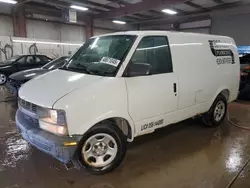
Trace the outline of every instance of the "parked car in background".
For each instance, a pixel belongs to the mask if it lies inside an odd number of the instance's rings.
[[[37,68],[41,67],[51,61],[52,59],[44,55],[16,55],[18,56],[13,56],[13,57],[0,63],[0,85],[2,85],[6,83],[8,79],[9,75],[10,75],[16,72],[33,68]]]
[[[62,67],[66,62],[68,57],[70,56],[63,56],[53,60],[45,65],[43,67],[39,68],[30,69],[18,72],[15,73],[10,75],[8,81],[6,85],[11,92],[15,94],[21,86],[21,85],[30,80],[38,76],[48,72],[55,69]]]
[[[244,54],[246,55],[241,55],[240,60],[240,67],[242,71],[246,71],[250,72],[250,54]]]
[[[250,99],[250,67],[250,54],[245,54],[240,57],[240,62],[241,76],[239,92],[239,99]]]

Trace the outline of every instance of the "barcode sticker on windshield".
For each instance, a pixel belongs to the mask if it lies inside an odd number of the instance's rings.
[[[120,60],[112,58],[107,57],[103,57],[100,62],[103,63],[111,65],[117,67],[119,65],[120,61]]]

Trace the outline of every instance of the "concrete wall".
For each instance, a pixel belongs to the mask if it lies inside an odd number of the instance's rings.
[[[26,54],[30,54],[29,50],[30,46],[36,43],[36,46],[38,50],[37,54],[44,54],[50,57],[55,58],[64,55],[68,55],[72,54],[81,46],[83,42],[78,41],[80,42],[64,41],[50,40],[46,39],[46,40],[42,39],[28,38],[22,38],[14,37],[0,36],[0,48],[4,48],[7,44],[11,46],[12,46],[13,51],[13,55]],[[1,50],[0,53],[0,61],[4,60],[6,59],[4,54]],[[8,48],[7,54],[7,58],[11,57],[11,52]],[[74,45],[77,44],[79,45]]]
[[[234,38],[237,45],[250,45],[250,6],[248,5],[240,8],[232,8],[219,11],[214,11],[210,14],[211,20],[204,20],[185,23],[181,23],[179,26],[179,31],[188,32],[209,33],[221,35],[226,35]],[[86,40],[85,27],[77,25],[63,24],[56,22],[43,21],[31,19],[27,19],[26,23],[27,35],[28,38],[38,40],[60,41],[79,42],[83,42]],[[110,21],[96,20],[94,22],[94,35],[98,35],[113,32],[127,30],[137,30],[136,26],[132,26],[128,24],[124,25],[115,24]],[[7,36],[7,39],[11,36],[13,36],[13,24],[11,16],[11,6],[4,3],[0,10],[0,36]],[[146,25],[141,25],[141,30],[159,29],[162,30],[174,30],[173,27],[174,20],[168,20]],[[45,53],[50,53],[54,50],[56,51],[55,54],[63,54],[73,50],[67,48],[65,46],[55,50],[55,46],[53,47],[49,47],[49,52]],[[0,47],[4,47],[6,40],[0,40]],[[40,46],[41,50],[45,51],[47,47]],[[18,53],[25,52],[18,49]]]
[[[18,38],[14,37],[13,26],[13,22],[11,16],[11,6],[5,6],[4,9],[0,9],[0,48],[4,49],[7,44],[12,46],[13,51],[13,55],[24,54],[29,54],[29,47],[35,42],[38,49],[38,53],[47,55],[53,58],[63,55],[73,54],[80,46],[78,45],[68,45],[54,44],[57,43],[71,43],[83,44],[86,39],[85,26],[81,25],[71,24],[64,24],[54,21],[44,21],[36,19],[26,19],[26,26],[27,38]],[[105,21],[96,20],[94,23],[94,35],[98,35],[125,30],[130,30],[133,28],[128,25],[119,25],[115,24],[110,21],[103,22]],[[6,58],[4,53],[0,50],[0,61],[5,60]],[[11,50],[8,50],[6,54],[7,58],[11,57]],[[31,41],[33,42],[13,42],[18,39],[18,40],[22,40]],[[41,44],[41,42],[46,42],[46,44]],[[40,17],[41,20],[45,17]]]
[[[0,36],[12,36],[14,35],[13,31],[13,27],[12,18],[9,16],[0,16]]]
[[[179,26],[179,31],[184,32],[201,33],[209,34],[210,32],[211,23],[211,19],[206,20],[196,21],[191,22],[181,23]]]
[[[182,29],[179,31],[184,32],[199,33],[210,34],[210,28],[208,27],[204,28],[196,28]]]
[[[73,25],[50,22],[35,20],[27,19],[26,23],[27,33],[27,37],[30,38],[46,39],[64,41],[85,41],[86,39],[85,30],[84,26]]]
[[[165,30],[172,31],[177,30],[183,32],[187,32],[202,33],[206,33],[206,34],[210,33],[211,20],[209,18],[208,20],[204,20],[191,22],[186,22],[179,24],[179,28],[178,29],[174,28],[177,27],[173,24],[168,23],[164,23],[164,20],[161,24],[145,25],[140,26],[140,30]]]
[[[93,34],[94,36],[99,35],[105,34],[108,33],[117,32],[117,30],[106,29],[102,28],[94,28]]]
[[[187,23],[181,23],[180,26],[179,31],[189,32],[206,33],[229,36],[235,39],[237,46],[245,45],[250,46],[250,6],[249,1],[244,1],[249,4],[241,6],[230,7],[223,9],[219,10],[215,10],[210,13],[203,13],[199,15],[197,19],[202,19],[202,17],[206,17],[211,18],[211,21],[207,20],[199,21],[195,21]],[[154,21],[150,26],[148,22],[140,27],[143,29],[153,29],[172,30],[171,23],[176,23],[180,21],[175,18],[167,17],[163,20]],[[190,17],[190,19],[194,19],[194,17]]]
[[[172,26],[173,25],[168,23],[164,23],[159,25],[158,24],[154,25],[142,25],[140,26],[140,30],[169,30],[167,31],[173,30]]]
[[[27,38],[46,39],[52,40],[71,41],[86,41],[85,27],[84,26],[69,24],[64,24],[56,22],[45,21],[30,19],[26,19],[26,24]],[[114,32],[128,30],[133,30],[137,28],[128,25],[123,25],[115,24],[110,21],[95,20],[94,25],[94,35],[99,35]],[[4,15],[0,15],[0,36],[14,36],[13,29],[13,24],[11,16]],[[9,13],[9,7],[3,13]],[[0,10],[0,12],[4,10]]]
[[[137,28],[133,26],[128,24],[123,25],[121,24],[116,24],[111,21],[99,20],[94,20],[94,26],[97,28],[105,28],[106,30],[119,31],[130,30],[134,30]]]
[[[216,34],[229,36],[234,38],[236,42],[237,45],[245,45],[249,46],[250,44],[250,14],[244,14],[240,15],[236,15],[220,16],[214,16],[212,20],[212,24],[211,33]]]
[[[11,11],[13,7],[13,5],[4,3],[0,3],[0,8],[1,6],[0,11],[0,13],[5,14],[11,14]]]

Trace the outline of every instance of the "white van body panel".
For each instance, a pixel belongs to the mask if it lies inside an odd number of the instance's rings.
[[[67,118],[68,130],[70,135],[80,135],[84,134],[87,130],[97,123],[107,119],[112,118],[118,117],[127,120],[131,127],[132,133],[133,135],[134,131],[134,124],[128,112],[127,103],[128,105],[126,87],[124,78],[103,77],[103,78],[96,82],[90,85],[87,88],[83,87],[76,90],[63,97],[54,104],[53,109],[62,109],[67,113]]]
[[[229,93],[228,103],[236,99],[239,86],[239,60],[237,50],[233,39],[227,37],[199,34],[181,33],[177,33],[161,31],[135,31],[133,32],[123,32],[107,35],[138,35],[137,39],[127,55],[118,72],[116,77],[104,77],[59,70],[53,71],[45,75],[39,77],[29,82],[22,87],[19,92],[19,97],[35,104],[50,108],[65,110],[69,135],[81,135],[97,123],[110,118],[118,117],[126,119],[129,123],[132,131],[132,138],[139,135],[154,131],[157,128],[181,121],[194,116],[208,111],[218,94],[224,91]],[[134,77],[123,77],[123,74],[135,50],[141,39],[145,36],[157,36],[168,36],[171,53],[173,66],[173,73],[162,74]],[[212,54],[210,41],[214,41],[213,48],[226,48],[231,50],[234,55],[234,63],[227,63],[219,64],[218,59],[223,59]],[[173,93],[173,84],[177,83],[177,92]]]
[[[104,77],[99,76],[83,74],[69,71],[59,70],[55,70],[35,78],[26,83],[20,88],[19,93],[19,97],[30,102],[42,107],[52,108],[54,103],[62,97],[75,90],[83,87],[87,88],[91,84],[99,80]]]
[[[127,92],[129,103],[128,102],[129,109],[128,109],[131,116],[135,122],[144,120],[149,118],[158,116],[172,112],[177,110],[178,101],[178,97],[174,95],[173,88],[173,83],[177,83],[177,79],[174,73],[170,73],[168,74],[164,74],[148,76],[125,78],[127,87]],[[168,82],[163,81],[168,79]]]
[[[185,108],[198,104],[205,102],[210,102],[210,106],[219,93],[225,89],[230,90],[230,98],[229,102],[235,99],[237,95],[239,84],[239,60],[238,56],[237,49],[234,42],[231,38],[227,37],[214,36],[210,35],[203,35],[176,33],[172,33],[169,39],[171,51],[174,70],[178,76],[179,87],[179,97],[178,108],[179,110]],[[213,55],[210,48],[209,40],[220,40],[220,43],[226,43],[227,47],[234,52],[235,64],[222,64],[218,65],[217,60],[218,58]]]
[[[229,94],[228,102],[234,101],[237,97],[239,85],[239,59],[236,46],[232,38],[226,37],[207,35],[184,33],[169,33],[166,35],[158,34],[151,34],[148,36],[167,36],[169,40],[173,65],[173,73],[169,73],[161,75],[152,75],[147,78],[143,77],[125,78],[127,85],[132,85],[133,87],[128,88],[129,107],[132,106],[129,110],[131,117],[135,121],[136,131],[135,135],[140,135],[148,132],[152,132],[156,127],[159,128],[169,124],[175,123],[208,111],[216,97],[223,91],[227,91]],[[225,45],[234,53],[235,63],[233,64],[217,64],[217,59],[220,59],[214,56],[211,50],[209,42],[210,40],[219,41],[217,45]],[[173,83],[177,83],[177,96],[174,96],[173,89]],[[136,95],[130,98],[130,94],[134,86]],[[155,126],[152,125],[161,120],[165,123]],[[134,109],[135,106],[141,106],[143,110]],[[171,78],[171,75],[174,75],[176,79]],[[138,83],[139,88],[133,84]],[[150,103],[155,100],[158,102]],[[151,123],[152,127],[148,128]],[[144,37],[140,36],[140,40]],[[151,99],[154,95],[155,99]],[[159,92],[155,89],[158,88]],[[176,108],[173,107],[177,104]],[[138,118],[140,116],[143,118]]]

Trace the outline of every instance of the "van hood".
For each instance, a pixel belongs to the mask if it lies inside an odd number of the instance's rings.
[[[62,97],[68,94],[77,89],[88,86],[88,85],[97,81],[104,77],[101,76],[84,74],[83,73],[79,73],[63,70],[58,69],[37,77],[26,83],[20,88],[19,93],[20,98],[27,101],[43,107],[52,108],[54,103]]]

